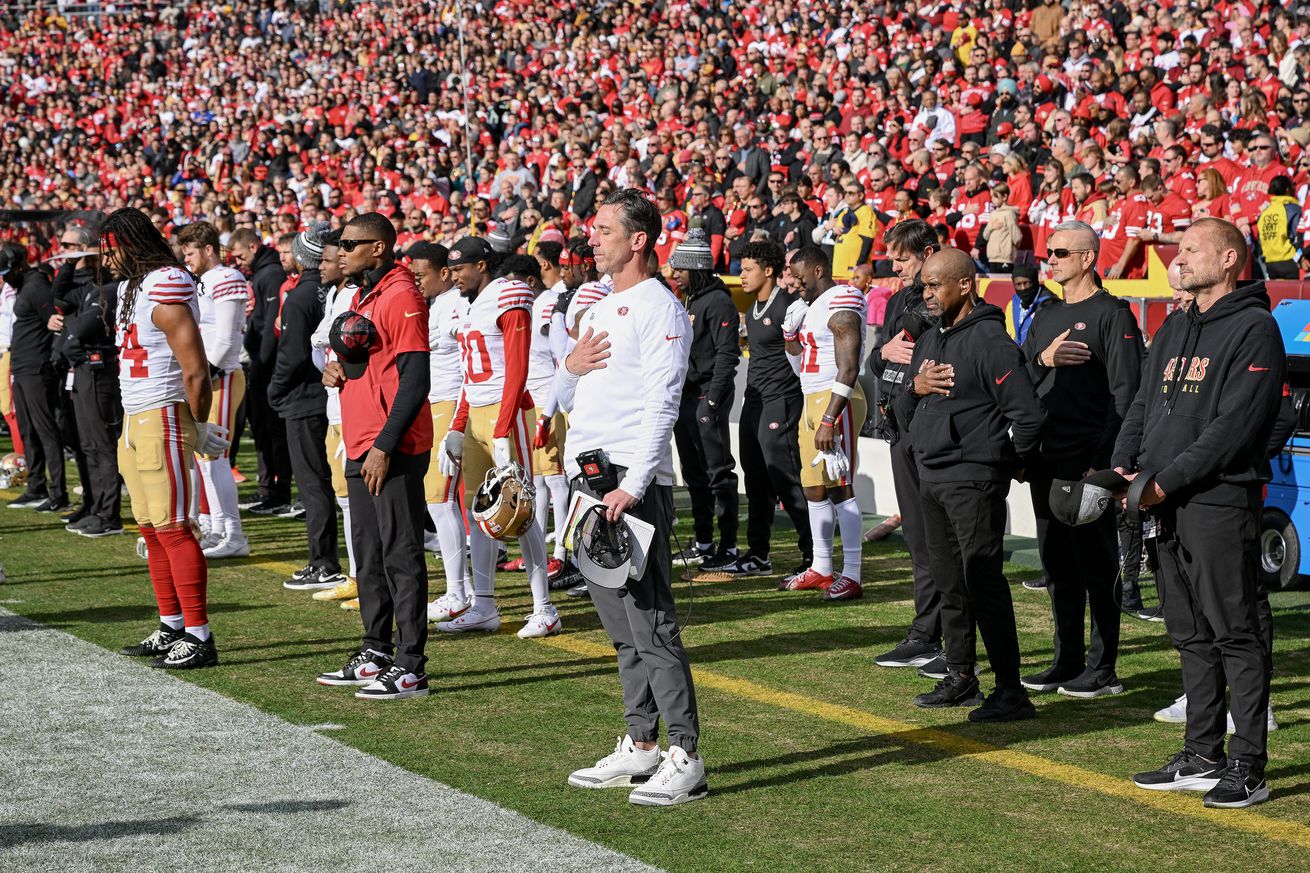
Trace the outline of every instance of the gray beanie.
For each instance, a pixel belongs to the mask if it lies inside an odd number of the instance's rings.
[[[691,228],[688,233],[686,239],[677,247],[668,260],[668,266],[672,268],[691,271],[698,270],[709,271],[714,269],[714,261],[712,252],[703,229],[699,228]]]
[[[330,231],[330,225],[326,222],[315,222],[307,229],[299,233],[292,242],[292,254],[296,261],[308,269],[317,269],[321,264],[324,246],[323,239]]]

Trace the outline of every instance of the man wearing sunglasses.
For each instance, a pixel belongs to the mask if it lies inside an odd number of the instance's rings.
[[[1256,223],[1261,213],[1269,204],[1269,184],[1275,177],[1289,175],[1273,136],[1258,133],[1249,143],[1247,149],[1252,162],[1232,184],[1231,219],[1250,239],[1252,226]]]
[[[1032,692],[1058,691],[1065,696],[1091,698],[1123,692],[1116,673],[1120,612],[1114,591],[1118,572],[1118,546],[1114,513],[1105,513],[1093,523],[1070,527],[1052,516],[1049,504],[1050,485],[1054,479],[1079,480],[1092,471],[1107,468],[1120,427],[1139,386],[1143,340],[1129,305],[1104,290],[1094,270],[1101,242],[1090,225],[1074,220],[1057,225],[1047,244],[1052,279],[1062,285],[1063,301],[1039,310],[1022,345],[1043,410],[1040,459],[1027,470],[1037,525],[1040,556],[1047,576],[1055,624],[1053,664],[1021,681]],[[1090,645],[1084,646],[1084,605],[1091,613]]]
[[[338,262],[346,279],[358,286],[345,321],[358,327],[353,336],[375,331],[375,339],[364,346],[364,360],[330,360],[324,368],[323,384],[340,390],[345,465],[364,639],[359,650],[338,670],[318,675],[319,684],[364,686],[355,694],[359,699],[388,700],[427,695],[426,659],[428,578],[423,549],[425,508],[424,481],[432,446],[432,418],[426,413],[429,377],[428,308],[410,271],[394,261],[395,230],[390,220],[378,213],[363,213],[349,222],[338,241]],[[331,340],[335,349],[341,336],[334,323]]]

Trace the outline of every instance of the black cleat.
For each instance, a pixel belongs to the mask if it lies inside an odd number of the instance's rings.
[[[969,721],[982,723],[1015,721],[1036,718],[1037,714],[1026,690],[1022,688],[1005,689],[997,687],[980,706],[969,713]]]
[[[977,678],[970,674],[948,672],[947,676],[940,680],[933,691],[918,695],[913,700],[914,705],[923,708],[942,708],[956,706],[973,706],[983,702]]]
[[[1132,781],[1137,787],[1150,790],[1196,790],[1209,791],[1217,786],[1228,770],[1228,763],[1222,755],[1218,760],[1210,760],[1185,748],[1156,770],[1139,772],[1133,776]]]
[[[190,634],[185,634],[166,654],[151,661],[150,666],[156,668],[184,670],[199,669],[215,666],[219,663],[213,634],[206,640],[202,641]]]
[[[1206,793],[1203,799],[1204,806],[1215,808],[1242,808],[1267,801],[1271,796],[1262,770],[1257,770],[1246,762],[1236,759],[1230,759],[1228,767],[1217,784]]]
[[[173,629],[166,625],[161,623],[158,629],[138,644],[121,648],[119,654],[135,657],[156,657],[165,655],[184,637],[184,631],[180,629]]]

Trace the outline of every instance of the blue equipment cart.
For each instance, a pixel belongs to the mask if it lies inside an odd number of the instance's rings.
[[[1260,544],[1261,573],[1269,591],[1301,588],[1310,577],[1310,300],[1283,300],[1275,306],[1273,313],[1279,326],[1287,354],[1289,383],[1297,413],[1296,429],[1283,452],[1272,461],[1273,478],[1269,486],[1261,521]]]

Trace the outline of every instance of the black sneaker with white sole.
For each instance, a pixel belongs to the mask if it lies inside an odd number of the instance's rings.
[[[1077,698],[1089,699],[1104,696],[1121,694],[1124,690],[1122,683],[1114,672],[1106,673],[1089,669],[1075,679],[1059,686],[1057,690],[1060,695]]]
[[[1230,759],[1227,768],[1217,784],[1204,795],[1203,802],[1205,807],[1220,808],[1243,808],[1267,801],[1270,795],[1263,771],[1240,759]]]
[[[887,667],[923,667],[940,656],[942,652],[940,645],[927,641],[908,637],[892,649],[876,657],[875,662],[878,666]]]
[[[46,502],[48,498],[46,495],[25,493],[15,500],[8,503],[7,507],[11,509],[29,509],[34,508]]]
[[[697,564],[714,557],[715,553],[715,549],[713,545],[702,548],[693,542],[680,552],[673,555],[674,562],[684,561],[693,564]]]
[[[997,687],[983,702],[980,706],[970,712],[968,717],[971,722],[984,723],[1014,721],[1036,718],[1037,714],[1026,690],[1022,688],[1005,688]]]
[[[581,598],[590,599],[591,595],[584,578],[577,584],[566,591],[566,595],[571,598]]]
[[[345,580],[345,576],[338,571],[308,566],[295,572],[287,581],[283,583],[283,587],[292,590],[317,590],[333,588]]]
[[[1037,673],[1021,678],[1021,685],[1030,691],[1041,692],[1054,691],[1080,678],[1085,670],[1081,667],[1063,667],[1059,665],[1054,665]]]
[[[200,669],[215,666],[219,663],[214,636],[212,634],[203,641],[188,633],[183,635],[181,639],[164,655],[156,658],[149,663],[151,667],[172,670],[183,670]]]
[[[1228,767],[1227,759],[1222,756],[1217,760],[1210,760],[1185,748],[1156,770],[1139,772],[1131,778],[1136,787],[1151,790],[1195,790],[1208,791],[1218,785]]]
[[[82,536],[90,538],[100,538],[125,533],[122,523],[118,521],[111,521],[92,515],[76,528],[75,532]]]
[[[185,632],[181,629],[174,629],[165,624],[161,623],[157,629],[138,644],[121,648],[119,654],[135,657],[156,657],[166,654],[177,643],[183,638]]]
[[[1022,586],[1025,590],[1034,591],[1040,591],[1045,592],[1048,587],[1047,580],[1044,577],[1036,579],[1027,579],[1022,582]]]
[[[355,693],[355,698],[370,700],[393,700],[425,696],[429,694],[428,678],[425,673],[414,673],[402,667],[393,665],[384,673]]]
[[[729,568],[735,565],[739,557],[737,547],[725,548],[720,547],[710,556],[701,561],[700,568],[703,572],[730,572]]]
[[[733,562],[718,569],[722,572],[745,577],[771,575],[772,571],[771,561],[766,557],[761,557],[749,552],[740,556]]]
[[[61,520],[67,525],[75,524],[87,518],[91,513],[87,505],[83,503],[75,511],[61,515]]]
[[[47,514],[59,512],[63,512],[71,507],[70,501],[66,498],[59,499],[53,498],[47,498],[45,501],[30,508],[32,508],[39,513]]]
[[[973,706],[983,701],[977,678],[971,674],[948,672],[945,678],[941,679],[933,691],[918,695],[913,700],[914,705],[921,708],[942,708],[956,706]]]
[[[290,509],[290,503],[285,500],[267,500],[250,507],[248,511],[255,515],[276,516]]]
[[[394,665],[392,659],[384,654],[369,650],[361,650],[351,655],[343,667],[337,670],[319,674],[316,681],[324,686],[362,686],[370,683],[382,675]]]
[[[946,678],[948,671],[948,666],[944,656],[939,655],[918,668],[917,672],[920,677],[939,680]]]

